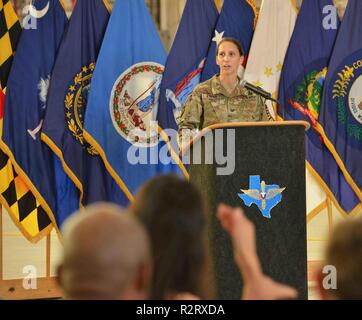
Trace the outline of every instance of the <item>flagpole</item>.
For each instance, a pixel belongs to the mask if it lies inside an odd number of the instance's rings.
[[[327,207],[328,221],[329,235],[331,235],[332,234],[333,224],[332,206],[331,200],[328,196],[327,198]]]
[[[46,239],[46,278],[49,278],[50,276],[50,264],[51,246],[51,231],[50,231],[47,236]]]
[[[18,12],[19,8],[18,7],[17,0],[13,0],[13,4],[16,12]]]
[[[3,214],[2,205],[0,205],[0,281],[4,280],[3,279],[3,229],[2,216]]]

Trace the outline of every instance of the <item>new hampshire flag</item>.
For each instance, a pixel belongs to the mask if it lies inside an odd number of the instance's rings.
[[[155,121],[158,109],[159,89],[164,69],[166,55],[157,31],[146,6],[144,0],[117,0],[113,9],[98,58],[89,95],[87,110],[85,117],[84,136],[95,148],[102,157],[109,171],[130,200],[134,199],[133,194],[141,184],[161,171],[166,172],[172,169],[172,160],[168,155],[168,150],[165,145],[159,154],[158,137],[158,127]]]
[[[42,140],[56,153],[69,176],[80,191],[81,201],[84,206],[97,201],[110,201],[125,205],[128,201],[121,190],[107,171],[102,160],[94,148],[83,140],[83,126],[87,103],[88,94],[96,61],[110,15],[110,5],[104,0],[78,0],[74,8],[67,30],[64,35],[57,57],[53,72],[51,85],[49,90],[48,105],[41,136]]]

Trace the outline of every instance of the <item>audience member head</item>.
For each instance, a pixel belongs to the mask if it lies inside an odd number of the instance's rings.
[[[148,289],[151,273],[150,251],[148,237],[142,225],[132,216],[124,210],[115,205],[104,203],[98,203],[88,207],[83,211],[74,214],[63,224],[63,239],[64,249],[63,258],[58,270],[58,277],[60,284],[64,291],[65,298],[74,299],[143,299],[148,298]]]
[[[206,219],[203,200],[199,191],[190,183],[176,176],[168,175],[154,178],[145,184],[136,195],[132,210],[144,224],[149,233],[154,261],[151,294],[152,299],[171,299],[177,297],[178,293],[187,292],[202,298],[208,298],[211,291],[207,288],[209,277],[209,270],[208,255],[205,235]]]
[[[362,299],[362,218],[358,218],[344,221],[336,226],[331,235],[326,251],[326,256],[323,267],[328,266],[324,274],[321,269],[318,278],[318,287],[322,299]],[[334,286],[336,283],[336,289]]]

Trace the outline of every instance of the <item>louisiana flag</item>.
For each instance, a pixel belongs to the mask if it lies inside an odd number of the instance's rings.
[[[8,156],[0,149],[0,202],[7,210],[11,218],[23,234],[29,241],[34,242],[38,241],[43,236],[48,234],[52,228],[51,220],[23,180],[15,171],[13,166]],[[0,139],[2,135],[2,123],[4,103],[4,95],[10,70],[19,38],[21,33],[21,27],[10,0],[0,0],[0,96]]]
[[[339,23],[337,16],[335,22],[331,25],[326,24],[329,18],[324,12],[324,8],[334,8],[332,0],[304,0],[299,13],[293,35],[285,58],[279,86],[279,93],[278,98],[280,105],[286,107],[286,120],[304,120],[310,122],[311,127],[306,134],[306,149],[307,167],[340,211],[349,213],[357,206],[359,200],[344,178],[331,154],[324,145],[318,130],[318,120],[321,106],[323,89],[329,61],[336,40]],[[282,114],[281,106],[278,114]]]
[[[158,115],[158,119],[159,125],[163,128],[168,128],[177,129],[179,120],[184,103],[195,87],[200,82],[201,74],[206,58],[209,46],[216,24],[219,15],[214,0],[187,0],[177,32],[171,49],[167,59],[160,90],[160,103]]]
[[[61,160],[66,172],[80,191],[81,203],[85,205],[98,201],[112,201],[126,206],[128,200],[105,168],[102,160],[95,149],[83,139],[83,128],[86,111],[89,90],[96,61],[110,15],[111,8],[106,0],[78,0],[75,6],[58,52],[52,75],[52,79],[49,91],[47,108],[41,135],[42,140],[52,149]],[[64,218],[59,221],[60,225]]]
[[[349,0],[328,67],[324,88],[322,104],[320,112],[319,121],[324,130],[324,141],[336,160],[346,179],[362,203],[362,200],[362,112],[362,35],[361,31],[362,25],[362,2],[358,0]]]
[[[217,23],[214,36],[210,45],[205,66],[202,73],[201,80],[204,81],[209,79],[219,72],[219,68],[216,63],[216,49],[219,42],[225,37],[232,37],[237,39],[240,43],[245,56],[248,55],[258,16],[254,0],[224,0],[224,2]]]
[[[44,211],[55,225],[54,215],[57,210],[56,189],[55,191],[56,182],[53,159],[51,150],[42,143],[39,136],[45,112],[48,88],[56,54],[67,20],[62,2],[58,0],[36,0],[29,7],[29,11],[26,18],[28,22],[21,35],[9,77],[4,109],[3,124],[2,149],[10,158],[16,172],[29,188]],[[30,212],[19,210],[22,215],[29,215],[23,219],[31,219],[33,223],[40,218]]]
[[[130,200],[134,199],[132,194],[148,179],[153,177],[160,172],[167,172],[177,170],[176,166],[168,155],[168,151],[166,146],[159,153],[159,131],[156,121],[159,96],[159,89],[163,74],[166,55],[157,31],[146,6],[144,0],[118,0],[115,4],[108,25],[97,61],[89,95],[84,128],[84,136],[95,148],[102,157],[109,171]]]

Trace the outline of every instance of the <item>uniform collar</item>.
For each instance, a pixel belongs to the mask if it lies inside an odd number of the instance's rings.
[[[242,79],[238,78],[238,83],[234,90],[230,93],[223,87],[221,83],[219,78],[219,74],[214,75],[211,80],[211,84],[212,94],[214,95],[221,94],[227,97],[234,96],[244,95],[247,96],[248,94],[247,90],[243,87],[241,87],[241,80]]]

